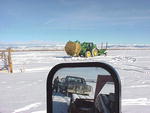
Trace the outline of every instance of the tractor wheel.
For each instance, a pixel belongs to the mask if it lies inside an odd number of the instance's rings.
[[[92,51],[92,56],[98,56],[98,49],[96,48],[95,47]]]
[[[86,51],[85,56],[85,57],[89,58],[87,57],[91,57],[91,52],[90,51]]]

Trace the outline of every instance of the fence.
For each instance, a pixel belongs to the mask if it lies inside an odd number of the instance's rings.
[[[13,67],[12,56],[12,52],[33,52],[33,51],[37,52],[40,51],[38,52],[43,51],[64,51],[64,50],[63,48],[59,49],[29,49],[25,50],[17,49],[19,50],[15,49],[17,50],[9,48],[5,50],[0,50],[0,71],[8,71],[9,73],[13,73]],[[143,50],[141,51],[146,50],[150,50],[150,48],[108,48],[108,46],[107,42],[105,47],[103,43],[101,44],[101,48],[105,48],[110,51],[113,50]]]
[[[4,50],[0,52],[0,71],[7,71],[11,73],[13,73],[13,69],[11,56],[11,52],[12,52],[11,48],[6,49],[8,50]]]
[[[25,50],[17,49],[19,50],[15,49],[17,50],[9,48],[5,50],[0,50],[0,72],[3,71],[8,71],[9,73],[13,73],[13,66],[12,53],[17,52],[34,52],[32,51],[36,52],[40,51],[38,52],[43,51],[65,51],[62,49],[31,49]]]

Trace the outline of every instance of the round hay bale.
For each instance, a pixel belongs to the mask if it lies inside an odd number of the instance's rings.
[[[65,48],[66,53],[71,56],[79,56],[79,54],[81,50],[81,48],[80,43],[77,43],[75,42],[70,41],[66,43]]]

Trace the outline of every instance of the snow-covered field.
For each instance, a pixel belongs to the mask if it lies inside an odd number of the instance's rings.
[[[46,113],[46,80],[48,73],[53,66],[59,63],[66,62],[89,62],[93,61],[100,62],[105,62],[113,66],[118,72],[120,76],[122,84],[122,113],[150,113],[150,50],[110,50],[108,52],[108,56],[101,56],[90,58],[68,57],[64,51],[34,52],[16,52],[12,54],[14,73],[10,74],[6,72],[0,72],[0,113]],[[67,104],[63,105],[60,105],[56,102],[54,108],[60,110],[61,107],[67,107]],[[65,101],[67,97],[64,97],[62,101]],[[58,98],[54,98],[54,100],[62,100]]]

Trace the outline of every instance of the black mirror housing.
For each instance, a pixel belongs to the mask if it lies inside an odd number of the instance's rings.
[[[106,78],[106,76],[104,76],[105,78],[104,80],[108,79],[106,80],[109,81],[113,81],[114,83],[115,94],[114,98],[115,102],[114,111],[113,113],[121,113],[121,82],[118,74],[115,69],[111,66],[105,63],[99,62],[82,62],[80,63],[62,63],[55,66],[51,69],[48,75],[47,80],[46,89],[47,87],[46,91],[47,95],[47,113],[53,113],[53,102],[52,97],[53,93],[52,89],[53,90],[52,84],[53,84],[54,75],[61,69],[67,68],[71,69],[72,68],[82,68],[97,67],[102,68],[109,72],[111,76]],[[97,78],[97,84],[100,81],[99,85],[100,84],[105,83],[102,78],[104,77],[102,75],[100,79]],[[112,113],[106,110],[103,110],[103,113]],[[112,93],[111,95],[108,97],[111,97]],[[104,98],[106,97],[104,96],[103,96]],[[80,101],[79,99],[78,101]],[[95,99],[94,100],[95,102]]]

